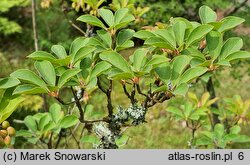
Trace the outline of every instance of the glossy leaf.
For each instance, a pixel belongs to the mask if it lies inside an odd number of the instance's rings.
[[[146,58],[146,55],[148,51],[147,49],[141,48],[142,49],[137,49],[132,56],[133,56],[133,65],[134,71],[140,71],[142,67],[144,59]]]
[[[37,75],[33,72],[27,69],[21,69],[17,70],[14,72],[10,74],[10,76],[21,80],[27,82],[34,84],[41,87],[45,89],[49,89],[46,86],[45,82]]]
[[[192,44],[198,41],[204,37],[205,37],[206,34],[210,32],[213,28],[213,26],[209,25],[200,25],[191,32],[187,40],[187,47]]]
[[[17,79],[12,77],[8,77],[6,78],[0,79],[0,89],[5,89],[13,87],[18,85],[19,83],[20,85],[20,81]]]
[[[102,8],[103,9],[99,9],[98,12],[99,14],[103,19],[109,26],[110,27],[112,27],[114,24],[114,16],[111,10],[106,9]]]
[[[226,17],[221,20],[222,24],[220,28],[218,30],[219,32],[223,32],[231,29],[243,23],[245,20],[241,18],[233,16],[228,16],[230,17]]]
[[[53,45],[51,48],[51,50],[57,57],[62,59],[67,57],[67,55],[66,51],[64,47],[60,45]]]
[[[56,59],[53,55],[47,52],[43,51],[37,51],[27,56],[29,58],[36,60],[46,60],[52,62]]]
[[[133,36],[140,39],[145,40],[151,37],[157,36],[156,35],[149,31],[145,30],[139,30],[141,31],[136,32]]]
[[[161,29],[153,31],[153,33],[158,35],[159,36],[163,39],[164,39],[165,42],[167,42],[167,44],[171,46],[171,50],[174,50],[176,47],[176,43],[174,33],[171,29]]]
[[[196,68],[191,68],[184,72],[184,74],[180,77],[179,82],[179,84],[186,83],[187,83],[192,80],[198,77],[207,72],[208,69],[204,67],[194,67]]]
[[[58,83],[58,87],[61,88],[62,88],[64,84],[68,82],[71,78],[78,74],[81,70],[79,69],[69,69],[65,71],[60,77]]]
[[[48,91],[43,88],[36,86],[28,84],[23,84],[25,85],[21,85],[17,86],[17,87],[13,92],[13,94],[37,94],[48,93]]]
[[[150,45],[162,48],[171,49],[169,50],[174,50],[174,48],[165,40],[159,37],[151,37],[147,39],[146,39],[144,43],[146,45]]]
[[[110,33],[103,30],[99,30],[98,29],[97,34],[101,39],[102,40],[103,40],[105,45],[109,48],[111,48],[112,44],[112,39]]]
[[[172,72],[171,79],[173,80],[178,78],[184,71],[187,67],[190,62],[191,58],[189,56],[183,55],[182,56],[178,56],[174,58],[172,63],[171,64],[172,68]]]
[[[127,41],[128,40],[132,38],[134,33],[135,33],[135,31],[130,29],[123,29],[125,30],[121,30],[118,34],[117,39],[117,45],[121,45]]]
[[[120,8],[122,9],[118,9],[115,13],[114,17],[115,21],[115,29],[119,29],[127,25],[135,19],[133,15],[131,14],[129,14],[129,9],[127,8]]]
[[[49,109],[49,112],[52,118],[52,120],[56,123],[58,123],[62,118],[64,114],[63,113],[61,110],[61,106],[59,104],[55,103],[51,105]]]
[[[88,23],[88,24],[103,28],[104,29],[106,29],[105,25],[96,17],[91,15],[83,15],[79,17],[78,16],[77,20],[83,22]]]
[[[214,31],[210,31],[212,32],[209,32],[206,36],[207,47],[209,51],[209,53],[213,60],[214,60],[219,56],[222,46],[223,42],[223,38],[220,32]]]
[[[222,138],[224,134],[224,126],[221,124],[216,124],[214,128],[214,134],[215,136],[218,140]]]
[[[48,61],[36,61],[34,65],[36,69],[44,80],[50,85],[55,86],[56,80],[56,75],[55,70],[52,64]]]
[[[37,124],[35,120],[32,116],[27,116],[24,120],[24,124],[31,130],[34,132],[38,131],[37,130]]]
[[[147,67],[152,66],[152,68],[154,68],[163,63],[168,63],[169,59],[166,57],[162,55],[153,55],[151,59],[146,63],[144,68]]]
[[[8,100],[9,101],[5,102],[2,100],[1,99],[0,105],[1,109],[0,110],[0,123],[2,123],[4,121],[16,110],[20,103],[22,103],[25,99],[22,97],[16,97],[12,99],[8,99]],[[3,105],[5,106],[2,106]]]
[[[173,29],[176,41],[179,46],[183,44],[185,35],[186,27],[186,26],[185,22],[181,21],[176,22],[173,26]]]
[[[106,51],[108,52],[104,52],[100,54],[100,57],[101,59],[110,63],[117,68],[118,68],[123,71],[126,72],[131,72],[130,65],[129,67],[128,63],[119,53],[111,51]]]
[[[111,63],[110,65],[109,63],[105,61],[100,61],[102,62],[97,63],[94,67],[91,72],[91,77],[96,76],[98,76],[107,70],[111,67]]]
[[[72,58],[72,63],[74,64],[80,60],[84,59],[86,57],[92,53],[96,48],[92,46],[87,46],[80,48],[75,54]]]
[[[226,57],[226,60],[230,61],[238,59],[245,59],[250,58],[250,52],[244,51],[238,51],[236,52],[231,54]]]
[[[81,48],[87,45],[90,40],[88,38],[82,37],[78,37],[80,38],[76,38],[71,44],[70,49],[70,54],[75,55],[73,54],[77,54],[75,53]]]
[[[162,64],[162,65],[156,68],[155,67],[155,72],[156,72],[161,80],[166,84],[168,84],[171,77],[171,69],[169,65],[170,64]]]
[[[38,126],[39,130],[43,130],[46,125],[50,123],[48,122],[51,122],[51,118],[49,114],[47,112],[39,121]]]
[[[79,122],[79,119],[74,115],[69,115],[67,116],[66,116],[61,120],[60,125],[62,128],[67,128],[71,127],[75,125]]]
[[[229,38],[224,44],[222,48],[221,53],[219,58],[222,59],[224,59],[229,55],[235,52],[240,50],[242,48],[243,44],[243,40],[241,38],[237,37],[231,37],[233,38]]]
[[[201,20],[202,24],[206,24],[211,22],[215,22],[217,18],[217,15],[215,11],[213,11],[210,7],[204,5],[203,7],[202,5],[199,9],[199,16]]]

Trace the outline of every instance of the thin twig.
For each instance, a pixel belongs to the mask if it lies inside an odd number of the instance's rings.
[[[80,145],[80,141],[77,140],[74,134],[70,128],[70,130],[71,134],[73,138],[76,142],[79,150],[80,149],[81,149]]]
[[[84,113],[80,102],[77,96],[77,95],[74,90],[72,86],[71,85],[71,90],[73,94],[74,98],[76,102],[76,104],[79,110],[80,114],[80,119],[79,119],[82,123],[84,120]]]
[[[124,83],[121,85],[123,86],[123,90],[126,95],[130,100],[131,98],[131,97],[128,91],[127,92],[126,84]]]
[[[60,98],[59,97],[55,97],[56,100],[60,103],[64,105],[68,105],[76,103],[76,101],[69,102],[65,102]]]
[[[138,93],[146,97],[147,98],[149,96],[147,95],[141,91],[140,86],[139,84],[136,84],[136,86]]]
[[[58,136],[58,139],[55,146],[55,149],[57,149],[62,138],[62,130],[61,130]]]

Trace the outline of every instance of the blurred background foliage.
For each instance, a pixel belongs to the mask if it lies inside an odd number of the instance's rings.
[[[114,10],[124,7],[129,7],[136,18],[136,23],[130,26],[134,29],[146,28],[160,24],[156,22],[167,23],[173,17],[183,17],[191,20],[198,21],[198,10],[200,6],[207,5],[216,11],[220,19],[225,16],[230,15],[240,16],[246,20],[244,24],[232,31],[227,33],[225,37],[235,36],[239,36],[243,38],[245,44],[244,49],[250,51],[250,0],[91,0],[36,0],[36,17],[39,49],[49,51],[51,46],[55,44],[61,44],[68,49],[73,39],[83,35],[79,29],[85,31],[86,27],[81,23],[75,21],[78,16],[89,12],[95,16],[98,7],[107,6]],[[34,50],[34,44],[32,24],[31,0],[0,0],[0,78],[6,76],[18,68],[28,67],[32,69],[30,62],[25,57]],[[178,97],[157,106],[149,112],[147,119],[148,123],[142,125],[136,128],[128,128],[127,134],[132,137],[123,148],[188,148],[187,142],[190,137],[188,133],[188,129],[171,119],[166,111],[166,107],[170,105],[180,105],[186,100]],[[217,96],[221,98],[231,97],[236,94],[240,94],[243,100],[250,98],[250,84],[250,60],[234,62],[232,69],[221,70],[217,73],[215,81]],[[27,96],[26,101],[22,103],[18,110],[12,115],[10,120],[22,120],[27,114],[33,114],[38,111],[43,111],[43,107],[44,101],[42,96]],[[94,104],[99,103],[91,115],[95,114],[97,116],[103,113],[102,109],[107,105],[101,104],[105,96],[101,93],[91,98]],[[120,88],[116,88],[114,98],[118,105],[121,104],[127,105],[123,101],[126,96],[122,93]],[[202,83],[199,83],[190,89],[200,96],[206,91],[205,87]],[[133,49],[121,52],[125,55],[131,54]],[[250,128],[244,128],[243,132],[250,135]],[[250,144],[245,144],[240,147],[245,148],[250,148]],[[65,90],[65,97],[70,97]],[[17,127],[23,127],[18,124],[13,123]],[[17,142],[20,147],[23,143]],[[239,147],[237,143],[234,147]],[[219,102],[219,105],[223,103]]]

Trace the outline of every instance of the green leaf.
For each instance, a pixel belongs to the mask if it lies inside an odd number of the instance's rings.
[[[97,77],[98,76],[110,68],[112,65],[105,61],[100,61],[102,62],[97,63],[94,67],[91,72],[91,77]]]
[[[151,37],[155,37],[156,35],[149,31],[145,30],[141,30],[135,33],[134,34],[133,36],[140,39],[145,40]]]
[[[116,30],[121,28],[127,25],[134,20],[135,20],[134,16],[131,14],[129,14],[129,9],[127,8],[122,8],[118,9],[115,13],[114,17],[115,23],[115,28]]]
[[[233,28],[243,23],[245,20],[241,18],[233,16],[228,16],[230,17],[226,17],[221,20],[222,24],[220,28],[217,30],[220,32],[224,32]]]
[[[194,143],[198,146],[203,145],[209,145],[213,144],[213,140],[207,137],[199,137],[196,141],[196,143]]]
[[[129,40],[125,41],[122,45],[118,45],[115,49],[117,51],[123,50],[124,49],[129,48],[134,46],[134,42],[132,40]]]
[[[49,109],[49,112],[51,115],[52,120],[56,123],[58,123],[62,118],[64,114],[62,110],[61,112],[61,106],[59,104],[55,103],[51,105]]]
[[[113,72],[109,73],[108,79],[109,78],[115,80],[122,80],[131,79],[133,77],[132,73],[128,73],[119,71],[120,72]]]
[[[204,5],[200,7],[199,10],[199,16],[201,20],[202,24],[206,24],[211,22],[215,22],[217,18],[217,16],[216,12],[211,9],[210,7]]]
[[[0,105],[1,109],[0,107],[0,123],[2,123],[4,121],[15,111],[19,104],[25,100],[23,97],[16,97],[12,99],[11,99],[6,102],[2,100],[1,100]]]
[[[187,40],[187,47],[188,47],[194,43],[200,40],[208,33],[213,29],[213,26],[209,25],[201,25],[197,27],[190,33],[190,34]]]
[[[166,84],[168,84],[171,77],[171,69],[169,64],[165,63],[160,66],[156,68],[155,67],[155,71],[158,75],[161,80]]]
[[[125,72],[131,73],[131,69],[129,65],[128,64],[128,63],[119,53],[111,51],[108,51],[101,53],[100,56],[101,59],[110,63],[117,68]]]
[[[80,48],[75,54],[72,58],[72,63],[74,64],[80,60],[84,59],[86,57],[93,52],[94,52],[94,51],[96,48],[92,46],[87,46]]]
[[[171,64],[172,68],[172,72],[171,79],[174,80],[176,79],[182,74],[189,64],[191,60],[191,58],[190,57],[185,55],[180,55],[182,56],[178,56],[174,58],[172,63]]]
[[[178,108],[171,106],[169,108],[168,106],[166,110],[169,112],[175,114],[173,115],[177,115],[177,116],[182,118],[183,116],[184,118],[182,111]]]
[[[48,89],[44,81],[37,75],[33,72],[27,69],[20,69],[18,70],[17,70],[14,72],[10,74],[10,76],[21,80],[22,81],[28,82],[34,84],[43,88],[47,90],[48,90]]]
[[[250,52],[244,51],[238,51],[236,52],[231,54],[226,57],[226,60],[231,61],[233,60],[240,59],[250,58]]]
[[[214,134],[215,136],[218,140],[222,138],[224,134],[224,126],[221,124],[216,124],[214,128]]]
[[[83,143],[90,143],[95,144],[99,143],[99,139],[95,136],[91,135],[86,135],[82,137],[81,140]]]
[[[239,134],[241,130],[241,127],[237,125],[236,125],[230,128],[230,134]]]
[[[43,51],[38,51],[34,52],[26,57],[33,59],[34,60],[46,60],[52,62],[56,60],[56,58],[51,54],[47,52]]]
[[[121,30],[118,34],[117,39],[117,45],[122,45],[123,44],[128,40],[132,38],[134,33],[135,33],[135,31],[130,29],[125,29]]]
[[[193,104],[190,102],[185,102],[184,108],[184,112],[183,110],[184,114],[186,120],[190,117],[191,113],[193,110]]]
[[[55,130],[54,131],[54,132],[58,132],[56,131],[61,129],[59,128],[58,127],[55,123],[51,122],[50,122],[44,126],[43,131],[46,132],[51,130],[55,128],[57,129]]]
[[[153,55],[151,59],[146,63],[143,69],[143,71],[147,71],[147,70],[150,66],[150,69],[153,69],[163,63],[168,63],[169,59],[166,57],[162,55]]]
[[[106,9],[102,8],[103,9],[99,9],[98,12],[99,14],[103,19],[109,26],[110,27],[112,27],[114,24],[114,16],[111,10]]]
[[[43,88],[28,84],[23,84],[25,85],[21,85],[17,86],[18,87],[14,90],[13,94],[37,94],[48,93],[48,91]]]
[[[144,43],[146,45],[150,45],[162,48],[166,48],[172,50],[174,50],[174,48],[165,40],[159,37],[151,37],[147,39],[146,39]]]
[[[34,116],[27,116],[26,118],[25,116],[24,123],[28,128],[34,132],[38,131],[37,130],[37,125],[36,120],[32,117]]]
[[[196,78],[207,72],[208,69],[204,67],[197,67],[193,68],[190,68],[186,71],[184,73],[180,78],[179,82],[178,83],[178,84],[187,83],[195,78]]]
[[[38,126],[39,130],[43,130],[46,125],[49,124],[50,120],[51,122],[51,118],[49,114],[47,112],[39,121],[39,122]]]
[[[223,42],[223,38],[220,32],[214,31],[209,32],[206,36],[207,48],[208,46],[209,53],[213,60],[214,60],[219,56]]]
[[[202,61],[205,61],[206,60],[204,54],[202,54],[199,50],[194,48],[195,47],[190,47],[181,52],[182,55],[186,55],[197,58]]]
[[[171,92],[175,95],[178,95],[185,96],[188,91],[189,88],[188,85],[189,84],[183,83],[179,85],[173,90],[175,91]]]
[[[186,28],[186,23],[182,21],[180,21],[176,22],[173,26],[173,29],[176,41],[179,46],[180,46],[182,45],[184,41],[185,33],[187,26]]]
[[[174,50],[176,47],[176,43],[174,33],[172,30],[173,29],[160,29],[153,31],[153,33],[159,35],[163,40],[164,38],[164,40],[167,44],[171,46],[171,50]]]
[[[15,137],[32,137],[33,136],[32,132],[31,132],[27,130],[18,130],[16,133]]]
[[[52,64],[48,61],[36,61],[34,64],[34,65],[36,69],[44,80],[50,85],[55,86],[56,80],[56,75],[55,70]]]
[[[75,125],[79,122],[79,118],[78,120],[77,116],[73,115],[69,115],[67,116],[66,116],[61,120],[60,125],[62,128],[67,128],[71,127]]]
[[[148,50],[144,48],[139,48],[141,49],[137,49],[132,56],[133,56],[133,65],[134,71],[140,71],[142,67],[144,59],[146,58],[146,54],[148,53]]]
[[[237,37],[231,37],[233,38],[229,38],[224,44],[222,48],[221,53],[219,59],[224,59],[229,55],[240,50],[242,48],[243,44],[243,40],[241,38]]]
[[[120,8],[122,9],[118,9],[115,13],[114,17],[115,21],[115,25],[119,24],[122,20],[125,16],[126,18],[126,16],[129,12],[129,9],[127,8]]]
[[[78,37],[80,38],[76,38],[71,44],[70,49],[70,53],[71,55],[75,55],[78,50],[83,47],[87,45],[90,40],[88,38],[82,37]]]
[[[68,82],[71,78],[78,74],[81,70],[79,69],[69,69],[65,71],[60,77],[58,83],[58,87],[61,88],[62,88],[64,84]]]
[[[102,40],[104,41],[105,45],[109,48],[111,48],[112,44],[112,39],[110,33],[103,30],[99,30],[98,29],[97,34],[101,39]]]
[[[123,146],[128,142],[129,138],[127,135],[123,135],[120,137],[115,139],[115,143],[119,146],[121,146],[119,147]]]
[[[105,25],[96,17],[91,15],[83,15],[79,17],[78,16],[77,21],[79,21],[84,22],[89,24],[92,25],[105,29],[106,29]]]
[[[51,47],[51,51],[59,58],[62,59],[67,57],[67,55],[66,51],[64,47],[60,45],[54,45]]]
[[[5,89],[13,87],[18,85],[19,83],[20,85],[20,81],[17,79],[12,77],[8,77],[6,78],[0,79],[0,89]]]
[[[233,141],[234,142],[242,143],[249,142],[250,142],[250,137],[246,135],[236,135],[238,136],[234,138]]]

